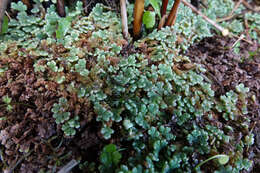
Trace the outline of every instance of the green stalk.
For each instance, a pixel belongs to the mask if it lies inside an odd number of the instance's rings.
[[[217,158],[220,164],[224,165],[225,164],[229,161],[229,156],[228,156],[224,154],[219,154],[221,155],[216,155],[209,158],[198,164],[194,169],[196,170],[204,164],[209,161]]]
[[[2,30],[2,26],[4,17],[5,11],[7,7],[7,5],[9,2],[9,0],[0,0],[0,34]]]

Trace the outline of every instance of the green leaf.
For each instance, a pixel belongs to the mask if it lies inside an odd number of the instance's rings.
[[[143,22],[146,28],[149,29],[153,28],[155,24],[155,12],[147,11],[143,14]]]
[[[133,123],[131,123],[131,121],[127,119],[126,118],[123,122],[123,124],[126,130],[127,130],[133,127]]]
[[[10,98],[10,97],[6,95],[6,97],[5,95],[2,99],[4,103],[9,104],[11,103],[12,98]]]
[[[58,113],[59,112],[61,108],[59,104],[55,103],[54,102],[53,108],[50,110],[54,113]]]
[[[3,21],[1,34],[3,34],[7,33],[8,29],[8,17],[6,16],[4,16]]]
[[[249,92],[249,88],[244,86],[243,82],[242,84],[241,82],[240,84],[236,86],[236,91],[240,93],[245,93]]]
[[[59,99],[59,104],[63,105],[64,106],[68,105],[67,104],[67,99],[62,97],[62,98]]]
[[[13,108],[12,105],[7,105],[6,109],[8,109],[6,110],[10,112]]]
[[[58,76],[58,78],[56,80],[57,83],[59,84],[63,83],[66,79],[65,76]]]
[[[109,139],[114,132],[114,130],[106,126],[101,129],[101,135],[102,133],[105,139]]]
[[[80,75],[85,76],[86,76],[90,73],[89,72],[86,68],[86,60],[84,59],[79,59],[77,64],[75,64],[75,68],[76,72],[80,73]]]
[[[156,13],[157,14],[158,14],[161,19],[160,8],[160,7],[158,3],[158,0],[149,0],[150,2],[150,3],[154,9]]]
[[[86,89],[84,87],[80,87],[77,93],[78,97],[80,98],[84,97],[86,93]]]
[[[57,72],[58,68],[56,65],[56,62],[53,60],[47,63],[47,64],[50,69],[55,72]]]
[[[226,164],[226,162],[227,164],[229,160],[229,156],[227,155],[218,155],[221,157],[218,158],[218,162],[222,165]]]
[[[27,6],[25,5],[20,1],[17,3],[12,3],[11,6],[12,9],[22,12],[27,10]]]
[[[61,39],[64,38],[64,37],[70,28],[71,24],[71,18],[69,17],[65,17],[67,18],[61,18],[59,21],[58,25],[58,29],[56,31],[56,37],[57,39]]]
[[[116,165],[119,163],[122,156],[121,155],[117,150],[115,153],[114,151],[112,156],[113,160],[113,163]]]
[[[119,163],[122,156],[121,155],[117,150],[116,145],[112,144],[109,144],[104,147],[100,157],[100,161],[107,167],[109,168],[110,167],[114,165],[116,166]]]

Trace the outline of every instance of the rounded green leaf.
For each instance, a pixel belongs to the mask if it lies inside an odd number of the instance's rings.
[[[155,12],[147,11],[143,14],[143,22],[146,28],[149,29],[153,28],[155,24]]]
[[[222,165],[226,164],[226,162],[227,164],[229,160],[229,156],[227,155],[218,155],[221,157],[218,158],[218,162]]]
[[[133,127],[133,123],[131,123],[131,121],[127,119],[126,118],[123,122],[123,124],[126,130],[127,130]]]

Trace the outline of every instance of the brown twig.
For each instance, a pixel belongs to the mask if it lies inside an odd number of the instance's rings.
[[[234,7],[231,12],[230,15],[234,15],[233,14],[238,8],[243,1],[244,0],[239,0]]]
[[[240,38],[240,37],[232,33],[229,33],[229,30],[224,28],[217,24],[217,23],[206,16],[201,12],[198,10],[191,4],[185,0],[182,0],[183,4],[191,8],[193,12],[197,13],[199,15],[205,19],[205,20],[211,24],[222,33],[223,37],[224,36],[230,35],[237,38],[238,39],[240,39],[252,45],[253,43],[250,41],[244,38]]]
[[[230,33],[230,35],[236,38],[244,41],[252,45],[253,45],[253,42],[244,38],[245,37],[240,38],[242,37],[236,35],[232,33]]]
[[[167,17],[166,13],[165,15],[163,15],[158,25],[158,30],[159,30],[164,26],[166,18],[167,18]]]
[[[242,40],[242,39],[246,36],[242,34],[242,35],[239,36],[239,37],[234,43],[231,47],[232,48],[234,48],[238,42]]]
[[[239,7],[243,0],[239,0],[234,7],[228,16],[224,17],[225,18],[216,19],[217,22],[221,22],[232,19],[234,16],[237,16],[232,14],[237,10],[238,6]]]
[[[8,18],[10,21],[12,19],[8,12],[6,11],[5,10],[5,14]]]
[[[247,1],[243,0],[242,2],[245,7],[255,12],[259,12],[260,11],[260,7],[255,7],[253,8]]]
[[[83,8],[86,15],[88,12],[88,7],[93,3],[92,0],[91,1],[87,0],[82,0],[83,4]]]
[[[238,16],[239,15],[229,15],[223,18],[217,18],[216,21],[218,22],[222,22],[230,20]]]
[[[175,0],[174,3],[174,4],[171,10],[165,25],[168,26],[173,26],[175,22],[177,14],[177,12],[178,8],[181,1],[182,0]]]
[[[26,158],[32,154],[30,153],[34,152],[32,150],[22,156],[15,164],[13,167],[12,166],[8,172],[9,173],[13,173],[13,172],[18,165]]]

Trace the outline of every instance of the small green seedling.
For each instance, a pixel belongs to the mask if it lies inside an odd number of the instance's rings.
[[[100,156],[100,160],[102,164],[100,168],[101,172],[110,172],[115,169],[115,168],[118,164],[120,161],[122,156],[117,149],[116,145],[112,144],[109,144],[104,147]]]
[[[218,159],[219,164],[223,165],[227,163],[228,163],[229,159],[229,156],[224,154],[219,154],[221,155],[216,155],[211,157],[200,163],[195,167],[195,170],[197,170],[205,163],[209,161],[214,159]]]
[[[3,105],[6,105],[6,110],[10,112],[13,108],[11,104],[12,98],[10,98],[10,97],[6,95],[6,96],[3,97],[2,100],[5,104]]]
[[[143,22],[146,28],[149,29],[153,28],[155,24],[155,19],[156,21],[155,16],[157,15],[153,12],[149,11],[145,11],[143,15]]]

